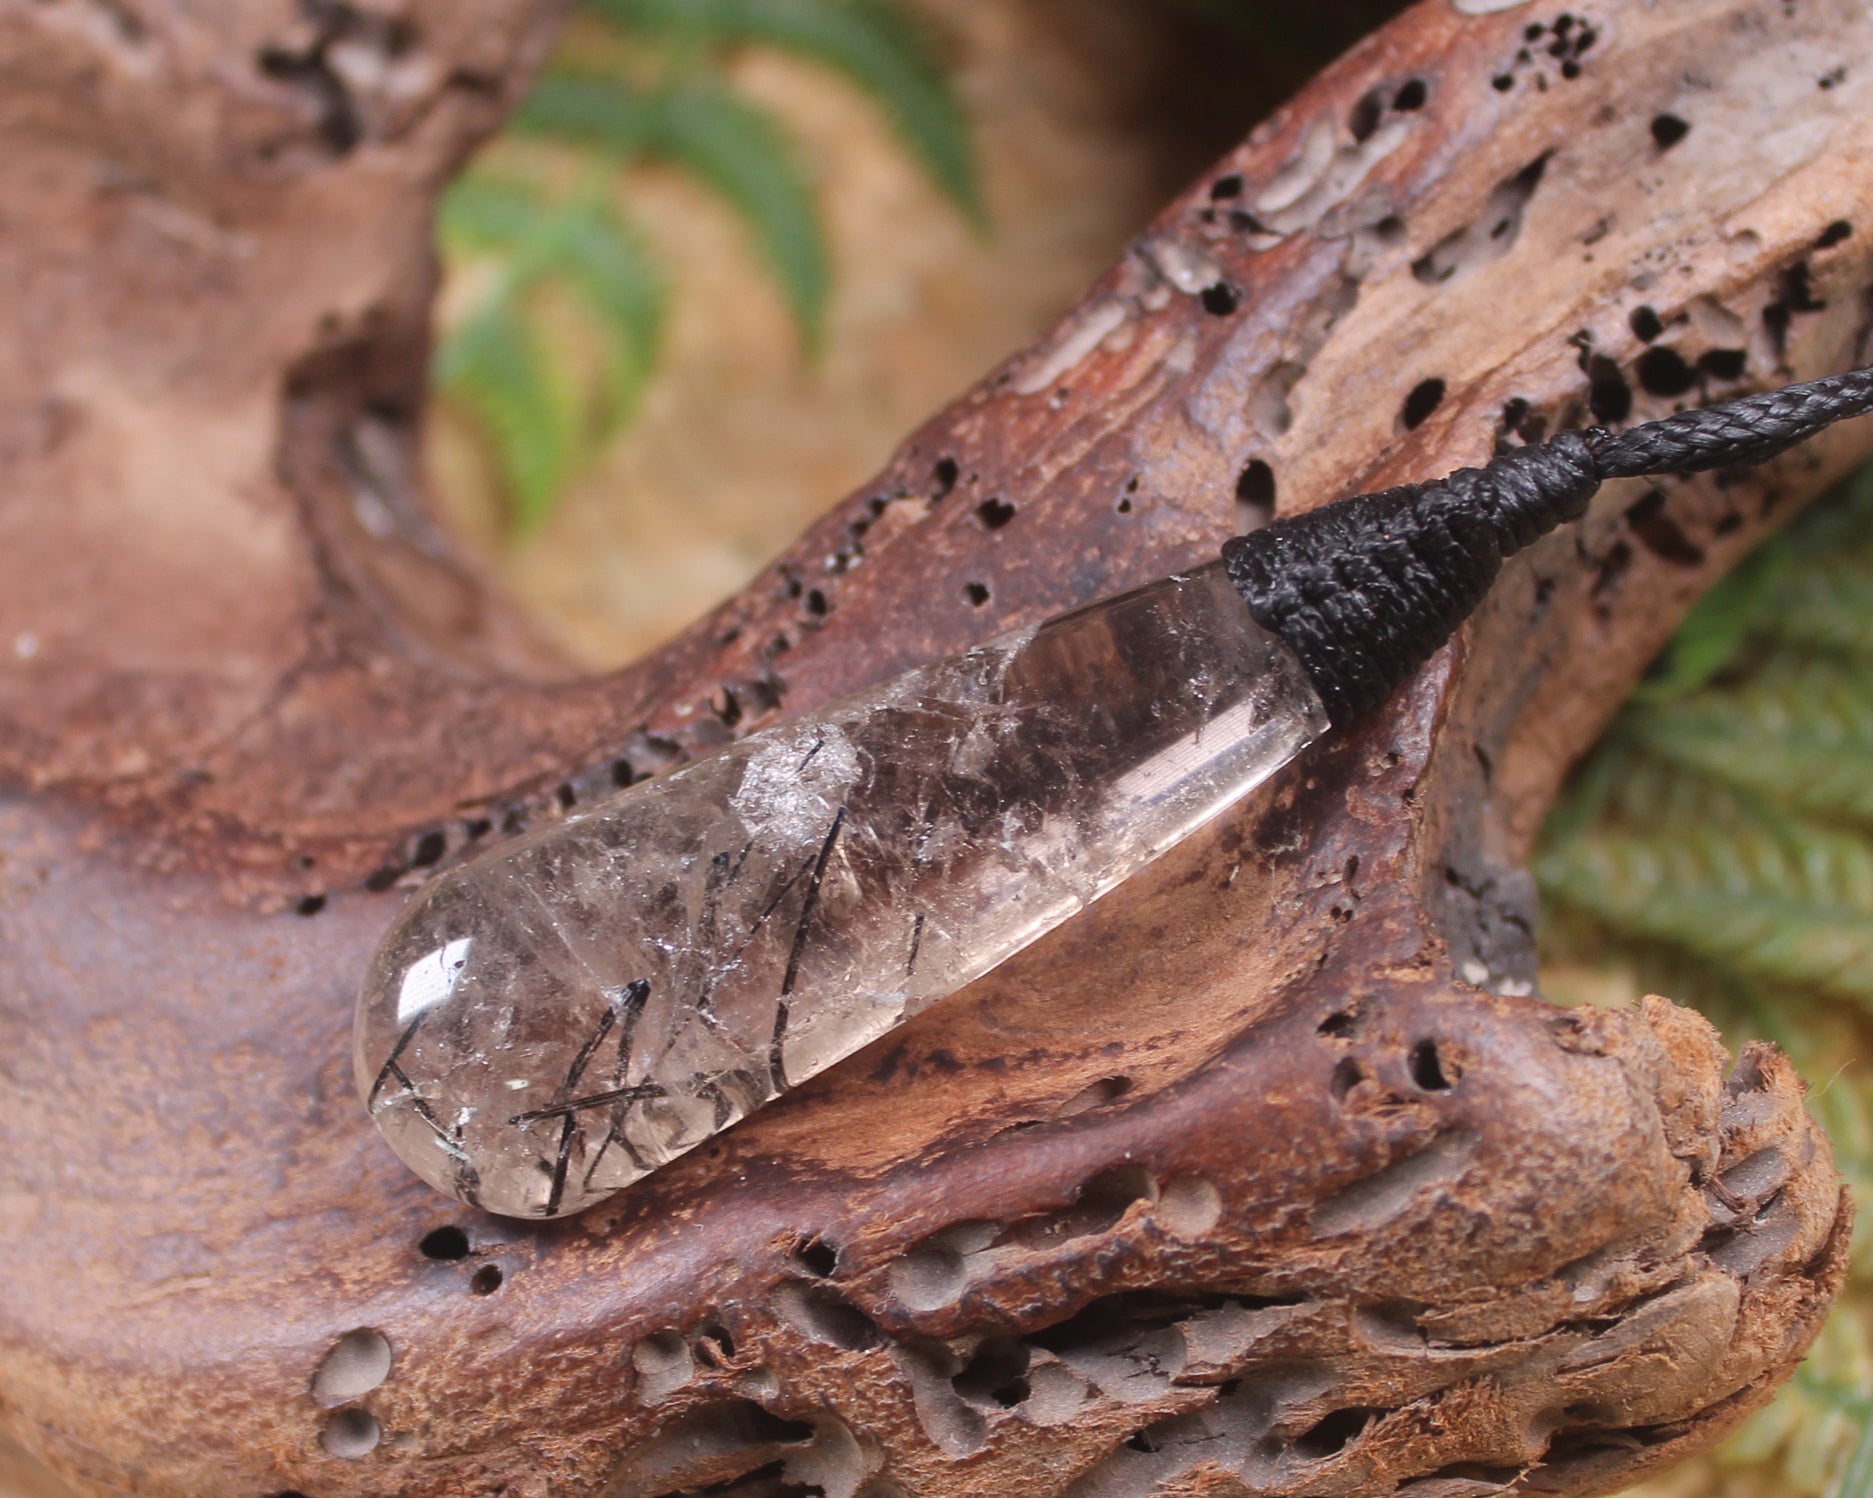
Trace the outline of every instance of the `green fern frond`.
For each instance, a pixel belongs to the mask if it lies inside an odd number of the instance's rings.
[[[1858,1316],[1835,1316],[1823,1328],[1808,1361],[1772,1404],[1749,1420],[1718,1455],[1720,1465],[1732,1468],[1775,1461],[1779,1469],[1778,1492],[1821,1498],[1823,1494],[1847,1496],[1843,1484],[1864,1441],[1869,1407],[1864,1393],[1873,1377],[1873,1350],[1864,1321]]]
[[[1671,944],[1698,958],[1756,981],[1856,1001],[1873,1008],[1873,913],[1861,908],[1773,895],[1766,884],[1741,891],[1711,886],[1682,887],[1673,882],[1688,870],[1658,857],[1640,840],[1609,841],[1597,844],[1566,868],[1543,871],[1550,894],[1588,912],[1630,938]]]
[[[1729,665],[1777,598],[1788,561],[1787,547],[1772,539],[1720,579],[1683,621],[1666,648],[1633,695],[1640,702],[1667,702],[1704,686]]]
[[[1780,802],[1801,814],[1873,832],[1873,692],[1868,691],[1864,669],[1833,662],[1775,656],[1754,678],[1730,691],[1702,693],[1679,703],[1674,711],[1634,713],[1629,731],[1647,750],[1683,769],[1712,778],[1734,788]]]
[[[1587,916],[1616,940],[1664,945],[1752,985],[1808,991],[1873,1007],[1873,843],[1853,832],[1812,823],[1767,802],[1642,755],[1627,754],[1619,761],[1620,783],[1602,803],[1597,824],[1549,847],[1536,861],[1536,875],[1550,898]]]
[[[1873,1498],[1873,1419],[1863,1419],[1857,1440],[1836,1481],[1829,1489],[1829,1498]]]
[[[1858,1195],[1873,1192],[1873,1073],[1867,1051],[1873,1002],[1873,467],[1860,474],[1709,595],[1555,807],[1534,866],[1548,904],[1542,940],[1549,957],[1622,965],[1656,991],[1704,1005],[1736,1040],[1755,1032],[1781,1043],[1816,1082],[1809,1104],[1830,1133],[1837,1163]],[[1826,1498],[1873,1498],[1873,1307],[1859,1290],[1832,1317],[1803,1373],[1716,1454],[1717,1465],[1755,1469],[1759,1490]],[[1863,1222],[1851,1253],[1855,1281],[1873,1283],[1873,1222]]]
[[[442,201],[438,219],[438,231],[445,253],[460,255],[486,251],[513,251],[538,238],[543,220],[551,214],[551,206],[543,201],[537,188],[487,171],[468,172],[451,185]]]
[[[542,357],[537,338],[513,298],[502,296],[485,303],[441,345],[436,372],[443,390],[473,413],[486,434],[509,502],[513,528],[525,532],[544,518],[571,472],[579,446],[577,406],[551,362]]]
[[[1704,687],[1739,660],[1752,645],[1827,654],[1873,664],[1873,479],[1857,475],[1829,502],[1804,519],[1788,534],[1772,538],[1723,578],[1688,616],[1633,697],[1639,703],[1667,703]]]
[[[810,354],[817,354],[822,342],[830,275],[828,253],[809,178],[783,129],[768,112],[740,101],[722,87],[700,79],[690,79],[664,96],[660,113],[660,150],[713,186],[741,212],[787,297]]]
[[[1788,543],[1804,562],[1819,562],[1852,554],[1863,564],[1873,560],[1873,474],[1873,466],[1866,466],[1846,478],[1824,503],[1804,514],[1785,535]]]
[[[513,131],[562,148],[561,158],[599,157],[615,168],[649,161],[675,165],[717,192],[742,220],[779,287],[809,357],[823,344],[830,279],[829,252],[810,174],[779,120],[738,96],[716,76],[724,53],[743,44],[778,48],[840,70],[885,109],[902,140],[951,199],[980,223],[980,195],[972,146],[960,104],[901,0],[587,0],[588,25],[578,28],[513,118]],[[483,168],[458,181],[444,204],[439,237],[453,261],[480,261],[494,282],[442,341],[437,368],[445,393],[479,420],[519,529],[543,519],[565,481],[633,409],[660,348],[666,288],[643,241],[592,183],[569,195],[546,186],[554,173],[523,182]]]
[[[607,437],[632,410],[661,348],[667,294],[665,285],[638,236],[605,210],[595,206],[569,218],[564,227],[560,265],[587,307],[598,314],[607,375],[600,389],[594,437]]]
[[[544,201],[533,186],[488,174],[470,174],[447,195],[439,221],[444,245],[462,254],[493,253],[498,257],[498,276],[459,326],[447,330],[437,356],[437,379],[444,394],[473,414],[482,429],[509,502],[511,527],[522,532],[543,521],[566,481],[632,406],[654,359],[661,335],[664,288],[636,233],[603,201],[590,193],[562,204]],[[567,339],[550,336],[545,296],[561,284],[577,297],[601,373],[584,381],[566,356],[548,358],[546,348],[563,349]]]
[[[509,122],[517,133],[545,136],[600,150],[624,166],[650,154],[657,131],[658,98],[621,75],[550,72],[539,79]]]
[[[878,0],[589,0],[590,8],[624,27],[649,33],[699,39],[719,45],[761,43],[817,61],[843,73],[882,106],[907,148],[920,160],[938,186],[979,226],[983,215],[974,149],[963,110],[918,26],[901,7]]]
[[[1854,658],[1864,665],[1873,663],[1873,563],[1859,558],[1843,558],[1803,568],[1801,575],[1803,587],[1780,600],[1773,626],[1774,638],[1786,643]]]
[[[1764,637],[1780,644],[1873,662],[1873,466],[1852,475],[1829,500],[1803,516],[1777,544],[1785,546],[1794,564],[1764,611],[1760,627]]]
[[[1809,1095],[1809,1107],[1825,1129],[1854,1200],[1863,1204],[1873,1200],[1873,1090],[1861,1075],[1843,1074],[1838,1048],[1824,1057],[1819,1055],[1801,1056],[1799,1040],[1796,1049],[1799,1061],[1813,1074],[1818,1073]],[[1850,1274],[1857,1280],[1873,1279],[1873,1231],[1863,1229],[1854,1234]],[[1867,1385],[1868,1393],[1873,1396],[1873,1384]]]
[[[810,181],[783,127],[766,111],[742,101],[720,84],[699,76],[682,77],[655,91],[640,90],[623,78],[554,74],[542,79],[515,118],[516,128],[602,150],[622,162],[656,158],[680,165],[713,187],[741,215],[782,288],[809,352],[816,352],[822,340],[830,271],[824,236]]]

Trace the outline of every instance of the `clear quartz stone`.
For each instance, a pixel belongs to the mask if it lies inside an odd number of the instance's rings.
[[[609,798],[581,815],[530,832],[436,878],[406,908],[375,957],[359,1000],[354,1063],[367,1107],[401,1159],[433,1186],[498,1214],[545,1218],[584,1209],[708,1138],[992,968],[1121,881],[1262,781],[1327,727],[1324,711],[1290,650],[1253,621],[1217,562],[1092,605],[901,676]]]

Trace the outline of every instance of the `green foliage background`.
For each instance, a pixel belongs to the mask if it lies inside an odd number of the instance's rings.
[[[783,51],[845,76],[883,109],[903,146],[957,207],[979,226],[983,217],[974,153],[963,113],[923,31],[898,0],[585,0],[583,10],[503,137],[449,192],[440,222],[443,251],[458,273],[480,271],[480,287],[444,331],[436,366],[438,387],[479,428],[506,499],[510,531],[525,532],[546,520],[569,482],[628,418],[657,360],[671,283],[646,235],[620,206],[634,167],[672,165],[708,187],[733,209],[788,305],[808,358],[821,349],[831,280],[830,255],[811,172],[781,119],[736,91],[728,69],[740,50],[758,46]]]
[[[1724,1031],[1728,1044],[1764,1036],[1788,1050],[1812,1085],[1810,1107],[1826,1127],[1860,1203],[1873,1191],[1873,1068],[1868,1059],[1873,1016],[1873,468],[1868,468],[1723,580],[1694,612],[1552,812],[1535,869],[1544,893],[1544,955],[1554,961],[1623,966],[1645,987],[1702,1008]],[[1864,1215],[1855,1236],[1850,1291],[1797,1379],[1719,1453],[1712,1466],[1718,1485],[1742,1492],[1873,1497],[1873,1219]]]

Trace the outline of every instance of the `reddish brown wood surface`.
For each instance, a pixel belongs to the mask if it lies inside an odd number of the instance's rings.
[[[1732,1072],[1705,1026],[1676,1009],[1566,1017],[1531,997],[1533,894],[1521,862],[1553,788],[1700,588],[1873,442],[1852,428],[1753,474],[1607,490],[1586,522],[1517,561],[1474,626],[1380,717],[994,975],[612,1205],[562,1225],[521,1225],[465,1213],[404,1175],[362,1117],[345,1066],[355,976],[417,867],[864,681],[1209,554],[1266,467],[1281,508],[1439,471],[1556,424],[1634,416],[1867,361],[1873,196],[1873,18],[1845,0],[1605,0],[1473,14],[1430,0],[1350,54],[1163,213],[1057,331],[960,399],[743,594],[649,662],[595,681],[559,669],[431,528],[413,479],[435,190],[520,88],[550,16],[521,0],[414,0],[374,7],[12,0],[0,5],[0,463],[0,1420],[85,1491],[204,1495],[667,1495],[717,1483],[738,1494],[1408,1493],[1418,1498],[1609,1487],[1713,1440],[1793,1366],[1839,1282],[1847,1216],[1829,1158],[1781,1061],[1752,1052]],[[1643,357],[1647,307],[1684,368]]]

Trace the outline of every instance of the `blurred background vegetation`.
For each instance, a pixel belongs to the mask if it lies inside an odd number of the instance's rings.
[[[1242,0],[581,0],[557,52],[510,128],[479,157],[446,202],[441,231],[447,267],[429,465],[454,525],[496,563],[521,602],[588,665],[613,665],[642,653],[738,586],[840,494],[865,479],[911,427],[1058,316],[1160,204],[1313,72],[1396,9],[1398,0],[1350,0],[1259,17]]]
[[[930,183],[978,228],[984,218],[972,142],[961,106],[914,14],[895,0],[587,0],[566,38],[510,124],[509,139],[470,170],[449,194],[441,224],[442,247],[469,288],[450,312],[437,360],[437,386],[477,427],[510,533],[523,533],[545,522],[574,476],[601,453],[658,367],[670,282],[667,261],[628,211],[629,173],[644,166],[672,167],[709,191],[734,215],[792,319],[802,354],[812,361],[825,345],[830,268],[825,222],[807,164],[781,113],[736,85],[731,66],[744,51],[764,48],[835,72],[880,110]]]
[[[1873,467],[1864,469],[1720,582],[1689,617],[1551,814],[1534,869],[1543,892],[1543,991],[1562,1002],[1626,1003],[1654,991],[1704,1010],[1732,1043],[1763,1036],[1787,1049],[1810,1084],[1809,1107],[1826,1127],[1861,1208],[1847,1298],[1794,1382],[1713,1457],[1647,1487],[1654,1494],[1873,1496],[1873,1223],[1864,1210],[1873,1189],[1873,1069],[1867,1062],[1873,999]]]
[[[902,433],[1066,307],[1151,212],[1318,68],[1397,9],[1396,0],[1277,6],[1248,0],[587,0],[520,115],[451,194],[442,226],[449,271],[438,372],[443,408],[431,456],[459,522],[572,650],[599,665],[636,656],[736,587],[829,504],[880,465]],[[1651,990],[1703,1007],[1733,1044],[1764,1035],[1792,1052],[1862,1201],[1873,1176],[1873,671],[1873,470],[1868,470],[1720,584],[1687,623],[1556,808],[1540,851],[1546,991],[1562,1002],[1629,1003]],[[1761,1495],[1873,1498],[1873,1221],[1857,1235],[1850,1296],[1796,1382],[1715,1455],[1648,1485],[1648,1498]]]

